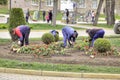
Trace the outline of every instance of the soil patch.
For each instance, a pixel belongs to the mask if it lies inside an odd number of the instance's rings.
[[[88,65],[103,66],[120,66],[120,56],[111,55],[107,56],[101,55],[96,55],[95,58],[91,58],[90,55],[86,54],[84,54],[86,53],[81,51],[75,50],[69,50],[65,53],[67,54],[61,55],[44,56],[36,57],[35,58],[33,54],[22,54],[14,53],[10,51],[10,45],[3,44],[5,45],[0,45],[0,58],[15,60],[19,60],[25,62],[33,62],[48,63],[57,63],[64,64],[62,63],[67,64],[83,64]],[[40,44],[42,43],[36,42],[31,43],[34,44]],[[117,49],[120,50],[120,48]]]

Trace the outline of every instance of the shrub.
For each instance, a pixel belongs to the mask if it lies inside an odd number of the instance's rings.
[[[22,9],[20,8],[12,8],[10,13],[9,24],[9,30],[12,40],[16,40],[17,39],[15,35],[12,34],[12,29],[20,25],[25,25],[25,20]]]
[[[45,44],[49,44],[55,41],[55,40],[54,36],[50,33],[45,33],[44,35],[43,33],[42,40]]]
[[[53,37],[55,37],[55,41],[56,43],[59,39],[59,34],[57,34]]]
[[[7,2],[9,1],[5,0],[0,0],[0,5],[7,5]]]
[[[9,27],[7,25],[1,24],[0,27],[0,29],[7,29]]]
[[[109,41],[108,40],[103,38],[100,38],[96,40],[94,44],[95,51],[96,50],[99,52],[106,52],[110,50],[111,49],[111,45]]]

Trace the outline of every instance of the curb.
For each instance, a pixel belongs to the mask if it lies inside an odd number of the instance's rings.
[[[82,73],[68,72],[63,72],[49,71],[35,70],[20,69],[6,68],[0,68],[0,72],[5,73],[10,73],[21,74],[30,75],[45,76],[51,76],[60,77],[64,77],[79,78],[96,78],[111,79],[120,79],[120,74],[112,74],[98,73]]]

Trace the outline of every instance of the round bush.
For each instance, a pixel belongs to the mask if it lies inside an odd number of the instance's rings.
[[[57,34],[53,37],[55,37],[55,41],[56,43],[59,39],[59,34]]]
[[[103,52],[109,51],[111,48],[111,44],[108,40],[103,38],[100,38],[96,40],[94,44],[95,51],[96,49],[97,51],[102,53]]]
[[[43,33],[42,40],[45,44],[50,44],[50,43],[55,41],[55,40],[54,36],[50,33],[45,33],[44,35]]]

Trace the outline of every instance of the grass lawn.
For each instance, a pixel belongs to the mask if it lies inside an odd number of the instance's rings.
[[[28,24],[28,26],[30,26],[32,30],[55,30],[53,29],[57,30],[61,30],[65,25],[56,25],[55,27],[50,24]],[[2,24],[1,22],[0,26],[0,30],[6,30],[4,29],[8,30],[6,29],[8,26],[8,24]],[[84,28],[79,28],[74,26],[73,28],[76,30],[82,30]]]
[[[82,65],[80,65],[76,64],[78,65],[73,64],[75,65],[71,64],[57,64],[43,63],[31,62],[33,63],[29,62],[24,62],[12,60],[0,59],[0,67],[9,68],[25,69],[40,70],[50,71],[54,71],[69,72],[77,72],[92,73],[116,73],[120,74],[120,68],[118,67],[110,67],[100,66],[96,66]]]
[[[8,14],[9,13],[8,6],[7,5],[3,6],[0,5],[0,14]]]

